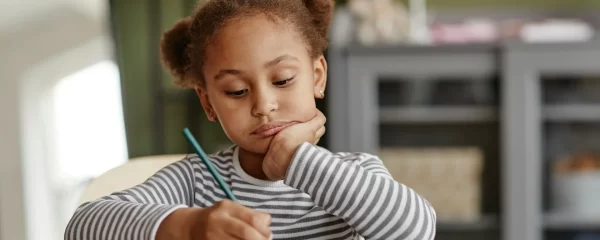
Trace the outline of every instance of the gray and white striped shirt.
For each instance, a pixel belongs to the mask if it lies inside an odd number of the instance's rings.
[[[365,153],[334,153],[305,142],[297,150],[284,180],[273,182],[253,178],[242,170],[238,157],[238,147],[234,146],[209,156],[218,171],[229,185],[241,204],[250,208],[269,213],[272,218],[271,230],[275,239],[434,239],[436,227],[435,211],[427,201],[411,189],[393,180],[379,158]],[[154,240],[160,222],[174,210],[184,207],[209,207],[226,197],[197,155],[191,155],[162,169],[142,184],[82,205],[76,210],[65,231],[65,240]]]

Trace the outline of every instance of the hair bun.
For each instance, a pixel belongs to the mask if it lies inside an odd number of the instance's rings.
[[[177,83],[182,83],[187,71],[190,61],[189,57],[187,53],[187,49],[191,41],[191,37],[189,31],[191,24],[191,17],[187,17],[180,20],[169,30],[162,35],[160,46],[161,59],[163,63],[177,79],[174,81]]]
[[[313,24],[316,28],[323,38],[327,38],[335,4],[335,0],[303,0],[304,4],[309,11],[313,17]]]

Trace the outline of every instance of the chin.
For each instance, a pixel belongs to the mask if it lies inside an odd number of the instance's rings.
[[[270,138],[266,138],[258,140],[250,140],[246,141],[245,140],[243,144],[236,144],[245,150],[256,154],[265,154],[268,152],[270,144],[272,137],[268,137]]]

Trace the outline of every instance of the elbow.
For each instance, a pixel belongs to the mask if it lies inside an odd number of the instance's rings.
[[[411,232],[404,233],[410,237],[401,239],[426,240],[434,240],[436,236],[436,232],[437,220],[436,212],[432,205],[428,201],[421,197],[420,212],[420,217],[415,219],[412,224],[419,227],[413,228]]]
[[[64,231],[64,240],[74,240],[77,238],[73,235],[76,231],[74,224],[77,220],[77,216],[75,215],[73,215],[69,221]]]
[[[437,218],[436,212],[434,208],[427,200],[423,200],[425,204],[425,214],[427,218],[425,222],[424,228],[423,231],[425,231],[423,235],[424,236],[423,240],[434,240],[436,236]]]
[[[78,223],[81,224],[80,218],[85,218],[84,214],[91,204],[89,203],[85,203],[83,204],[77,208],[71,217],[64,231],[64,240],[75,240],[79,237],[75,235],[78,231],[78,226],[74,223]]]
[[[437,228],[436,230],[437,224],[437,217],[434,207],[429,204],[428,203],[430,215],[430,225],[429,229],[431,229],[431,231],[427,234],[430,236],[429,240],[434,240],[436,236],[436,234]]]
[[[64,231],[63,237],[64,235],[64,240],[75,240],[74,236],[73,235],[74,231],[73,226],[72,224],[74,219],[72,218],[71,218]]]
[[[394,235],[393,239],[414,240],[434,240],[436,236],[437,217],[435,210],[431,204],[427,201],[421,197],[420,203],[412,216],[409,221],[404,221],[398,222],[399,225],[397,229],[401,230]]]

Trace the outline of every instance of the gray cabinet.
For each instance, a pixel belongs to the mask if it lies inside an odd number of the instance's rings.
[[[330,145],[333,150],[348,150],[370,152],[375,151],[379,147],[378,125],[382,122],[392,123],[397,122],[423,121],[438,122],[454,122],[483,121],[495,118],[494,110],[490,108],[474,106],[441,106],[428,108],[417,103],[400,106],[391,106],[379,108],[377,98],[379,94],[378,84],[383,77],[394,81],[406,81],[408,86],[406,90],[414,95],[422,95],[430,93],[431,87],[430,82],[436,78],[461,79],[467,81],[484,81],[497,72],[497,46],[474,46],[470,47],[403,47],[365,48],[359,47],[330,50],[329,59],[331,67],[328,88],[330,95],[329,107],[330,111],[329,119],[336,124],[330,132]]]
[[[582,225],[571,220],[545,216],[551,209],[545,197],[549,188],[547,159],[555,157],[556,150],[567,144],[575,146],[579,143],[563,143],[578,137],[566,138],[561,134],[560,124],[585,123],[592,126],[590,131],[597,129],[600,137],[600,101],[566,101],[569,97],[561,97],[568,89],[543,83],[549,78],[571,76],[600,76],[600,43],[544,44],[507,43],[500,45],[456,46],[426,47],[422,46],[382,47],[371,48],[356,46],[329,49],[328,58],[330,68],[328,86],[328,147],[334,151],[358,151],[376,153],[383,146],[477,146],[484,150],[485,166],[482,182],[482,206],[483,220],[469,225],[439,222],[438,239],[532,239],[573,239],[568,237],[558,238],[552,236],[552,229],[577,228]],[[600,223],[586,222],[593,229],[600,230]]]
[[[551,217],[552,207],[547,201],[551,175],[551,163],[561,151],[556,150],[565,146],[582,146],[587,151],[600,150],[597,146],[585,146],[585,136],[570,137],[551,133],[561,130],[561,125],[568,127],[573,124],[587,123],[587,131],[592,131],[600,126],[594,127],[595,123],[600,123],[600,102],[582,100],[583,91],[574,91],[568,87],[578,83],[567,84],[553,93],[549,88],[549,82],[558,76],[567,81],[576,81],[577,77],[600,77],[600,45],[597,41],[590,43],[566,44],[507,44],[502,55],[503,74],[502,113],[502,143],[504,156],[502,162],[504,191],[503,196],[505,239],[552,239],[552,229],[575,230],[586,226],[600,230],[600,222],[578,222],[578,220],[559,216]],[[596,135],[589,141],[600,142],[600,135]],[[568,95],[573,95],[569,97],[552,97],[551,95]],[[563,152],[576,151],[580,149],[563,149]],[[591,83],[589,87],[599,84]],[[595,95],[600,96],[599,90]]]

